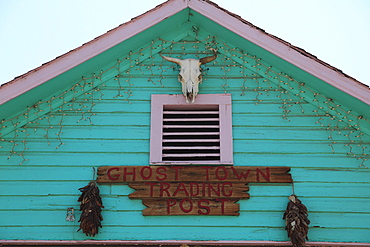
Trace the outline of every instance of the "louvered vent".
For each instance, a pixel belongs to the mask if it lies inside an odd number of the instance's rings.
[[[163,111],[163,117],[162,160],[166,162],[177,162],[181,161],[190,162],[202,161],[211,162],[213,161],[220,162],[220,128],[219,105],[207,105],[192,107],[194,109],[184,109],[184,107],[178,106],[165,105]]]

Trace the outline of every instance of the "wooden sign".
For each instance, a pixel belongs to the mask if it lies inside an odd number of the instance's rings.
[[[249,199],[249,188],[248,183],[292,183],[289,167],[252,167],[230,166],[105,166],[98,168],[98,183],[125,183],[137,191],[130,194],[128,198],[135,199],[142,199],[143,204],[148,207],[143,210],[143,215],[153,216],[156,215],[239,215],[239,204],[236,202],[241,199]]]

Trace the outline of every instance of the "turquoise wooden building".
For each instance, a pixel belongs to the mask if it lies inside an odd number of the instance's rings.
[[[290,194],[295,193],[307,207],[310,221],[307,246],[370,246],[370,91],[368,87],[312,55],[274,36],[207,0],[170,0],[68,53],[0,86],[0,245],[91,245],[252,246],[291,246],[283,218]],[[79,189],[97,178],[104,207],[101,213],[104,219],[97,235],[87,237],[79,228]],[[167,60],[163,56],[180,59],[213,57],[216,51],[217,58],[201,65],[203,79],[194,103],[186,103],[178,77],[180,66]],[[254,172],[255,180],[248,181],[249,189],[236,186],[228,177],[240,175],[242,167],[245,175]],[[185,170],[195,177],[202,168],[207,180],[187,184],[180,179]],[[159,197],[168,197],[186,194],[187,198],[159,200],[142,196],[129,196],[144,190],[143,185],[152,198],[159,187]],[[231,199],[210,199],[213,195],[230,196],[240,188],[239,201],[228,205]],[[195,140],[208,139],[194,150],[189,150],[185,140]],[[289,171],[287,180],[274,178],[277,168]],[[214,185],[207,184],[213,175],[218,179]],[[66,220],[67,212],[76,219]],[[105,175],[109,181],[98,180]],[[181,144],[172,144],[179,138]],[[132,184],[124,183],[130,177]],[[171,191],[175,180],[177,188]]]

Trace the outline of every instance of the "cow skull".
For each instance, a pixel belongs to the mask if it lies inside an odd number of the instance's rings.
[[[183,59],[183,60],[175,58],[160,55],[166,60],[180,65],[180,72],[177,79],[181,82],[182,86],[182,91],[187,103],[194,103],[195,98],[199,91],[198,86],[202,81],[201,69],[200,65],[205,64],[214,60],[218,57],[215,51],[213,51],[215,55],[206,57],[199,59]]]

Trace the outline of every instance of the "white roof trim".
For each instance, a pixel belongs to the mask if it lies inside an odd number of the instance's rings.
[[[370,90],[364,85],[334,70],[303,54],[284,43],[253,27],[234,17],[223,10],[206,1],[196,0],[170,0],[148,12],[118,27],[80,47],[48,63],[25,74],[4,85],[0,89],[0,105],[30,90],[88,60],[127,39],[137,34],[188,7],[196,11],[224,27],[279,57],[335,87],[360,100],[370,105]]]
[[[187,0],[171,0],[132,20],[114,29],[76,49],[61,56],[19,77],[18,77],[4,85],[0,89],[0,105],[32,89],[57,76],[79,65],[125,40],[130,38],[156,24],[188,7]]]
[[[263,32],[244,23],[239,19],[232,16],[228,13],[204,1],[193,0],[189,0],[189,7],[194,10],[233,32],[257,45],[292,64],[335,87],[360,100],[370,105],[370,90],[365,86],[347,77],[303,54],[293,49],[279,40],[275,39]]]

